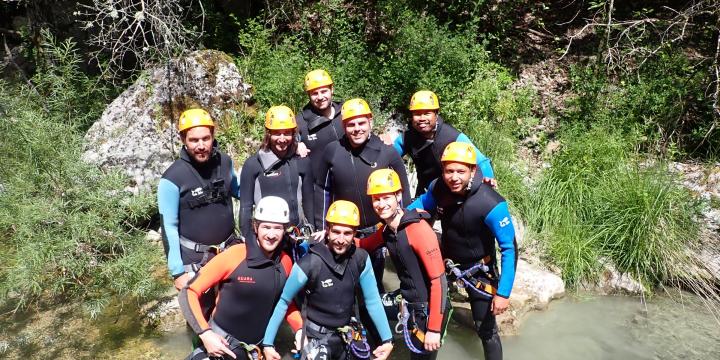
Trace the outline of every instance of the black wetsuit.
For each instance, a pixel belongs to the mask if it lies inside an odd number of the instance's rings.
[[[278,158],[271,150],[261,150],[246,160],[243,166],[241,174],[241,200],[240,221],[243,236],[247,239],[254,239],[254,232],[251,227],[253,207],[264,196],[277,196],[287,201],[290,211],[290,225],[299,225],[302,218],[306,219],[310,224],[314,224],[313,197],[313,180],[310,159],[302,158],[294,154],[294,148],[287,151],[293,155],[285,158]]]
[[[369,139],[358,148],[352,148],[347,137],[343,136],[339,141],[331,143],[326,147],[315,176],[316,189],[315,194],[315,222],[318,229],[324,228],[324,215],[332,202],[339,200],[346,200],[355,203],[360,211],[360,230],[377,225],[381,221],[373,209],[370,198],[366,193],[367,180],[372,172],[378,169],[389,168],[397,171],[403,189],[408,189],[407,173],[403,162],[398,153],[390,146],[385,144],[375,135],[370,135]],[[409,191],[403,190],[402,202],[408,205],[410,200]],[[373,232],[359,235],[368,235]]]
[[[324,149],[328,144],[341,138],[344,134],[344,130],[341,118],[341,114],[342,102],[331,102],[331,105],[335,110],[334,118],[330,119],[318,113],[316,109],[308,102],[303,109],[296,117],[300,139],[311,152],[308,156],[311,160],[313,172],[316,169],[322,157],[322,153]]]
[[[376,287],[367,252],[352,245],[343,255],[334,255],[325,244],[315,244],[310,247],[309,254],[303,257],[295,264],[265,333],[263,344],[273,345],[282,314],[286,313],[286,307],[301,289],[305,289],[305,302],[304,309],[306,320],[304,325],[311,343],[317,350],[321,345],[325,347],[316,359],[345,359],[347,347],[336,329],[349,324],[354,311],[356,289],[360,287],[366,307],[374,324],[379,330],[382,341],[391,341],[392,335]]]
[[[446,296],[447,290],[447,283],[445,275],[445,268],[436,235],[428,223],[430,216],[426,211],[419,212],[415,210],[405,210],[395,231],[385,225],[376,233],[367,238],[356,240],[361,247],[370,251],[380,246],[386,245],[395,266],[400,283],[400,292],[407,303],[411,315],[407,325],[411,328],[415,326],[424,332],[429,331],[442,333],[447,322],[448,311],[450,306]],[[414,360],[430,360],[437,358],[437,352],[419,354],[412,351],[410,358]],[[416,349],[424,350],[424,341],[420,341],[416,336],[409,336]],[[386,306],[388,317],[397,318],[397,312],[391,314]]]
[[[180,293],[179,301],[183,314],[194,332],[200,334],[210,329],[219,334],[228,334],[235,340],[251,345],[260,343],[275,306],[279,299],[292,265],[290,256],[278,250],[269,258],[264,255],[258,246],[249,247],[244,244],[238,244],[218,255],[204,267],[197,274]],[[208,289],[219,286],[215,310],[212,315],[212,319],[208,321],[199,306],[199,299]],[[285,316],[296,331],[301,325],[300,315],[295,306],[290,306]],[[202,347],[192,353],[191,359],[203,359],[207,357]],[[236,354],[245,356],[243,348],[232,349]]]
[[[440,177],[442,168],[440,159],[445,148],[449,143],[458,141],[472,144],[469,138],[451,125],[446,123],[442,117],[438,114],[437,119],[436,127],[433,138],[429,139],[424,136],[411,126],[400,136],[396,139],[393,145],[396,150],[402,155],[408,154],[412,159],[417,170],[418,184],[414,194],[415,197],[419,196],[425,192],[432,180]],[[478,171],[481,172],[483,177],[494,178],[494,173],[491,166],[490,160],[476,148],[476,152]]]
[[[204,163],[197,163],[191,159],[183,146],[179,157],[163,174],[158,187],[158,202],[162,218],[163,238],[172,276],[178,276],[187,271],[182,265],[199,263],[205,255],[181,245],[180,238],[185,238],[202,245],[218,245],[234,234],[234,219],[231,196],[237,196],[238,186],[230,157],[218,150],[215,143],[212,156]]]

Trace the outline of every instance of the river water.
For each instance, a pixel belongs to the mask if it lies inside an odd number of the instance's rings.
[[[696,296],[684,295],[680,300],[658,295],[644,302],[641,298],[623,297],[575,296],[552,302],[547,311],[530,313],[520,329],[520,335],[503,338],[505,359],[518,360],[547,360],[644,359],[720,359],[720,322],[700,302]],[[483,359],[482,347],[478,339],[471,330],[451,322],[447,338],[437,359]],[[161,351],[167,359],[182,359],[188,352],[189,337],[185,331],[179,331],[158,340]],[[407,352],[401,339],[397,339],[392,359],[408,359]],[[284,344],[278,344],[280,349],[287,348],[287,339]]]

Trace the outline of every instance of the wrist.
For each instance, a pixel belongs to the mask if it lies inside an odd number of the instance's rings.
[[[186,274],[185,272],[180,272],[182,273],[173,274],[172,276],[173,280],[175,280],[182,276]]]

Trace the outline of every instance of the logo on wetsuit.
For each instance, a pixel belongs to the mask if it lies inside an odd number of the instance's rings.
[[[431,257],[436,256],[439,252],[439,250],[436,246],[435,248],[428,250],[425,252],[427,256]]]
[[[317,134],[309,134],[308,136],[308,140],[312,140],[311,141],[317,140]]]
[[[202,187],[198,187],[192,190],[191,189],[191,194],[194,198],[195,197],[203,195],[203,189]]]
[[[281,175],[282,173],[281,171],[277,170],[275,171],[273,171],[266,173],[265,174],[266,177],[276,177]]]
[[[510,221],[508,217],[504,217],[499,223],[500,227],[504,227],[510,224]]]
[[[255,282],[254,278],[250,276],[238,276],[237,279],[237,281],[241,283],[254,284]]]
[[[321,281],[321,284],[323,288],[325,288],[330,287],[334,285],[332,279],[328,279]]]

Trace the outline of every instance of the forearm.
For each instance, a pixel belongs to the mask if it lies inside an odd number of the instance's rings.
[[[183,262],[181,257],[179,235],[179,191],[178,187],[167,179],[161,179],[158,185],[158,190],[157,197],[159,212],[161,216],[161,222],[163,238],[166,245],[168,268],[171,275],[176,276],[183,274],[184,272]]]
[[[304,286],[308,279],[306,275],[298,265],[294,265],[283,289],[283,291],[270,319],[264,335],[263,345],[274,345],[274,341],[280,324],[288,311],[289,305],[295,296]]]
[[[368,257],[365,268],[360,277],[360,283],[364,298],[365,306],[380,336],[382,341],[387,341],[392,339],[392,334],[386,314],[382,305],[370,259]]]

